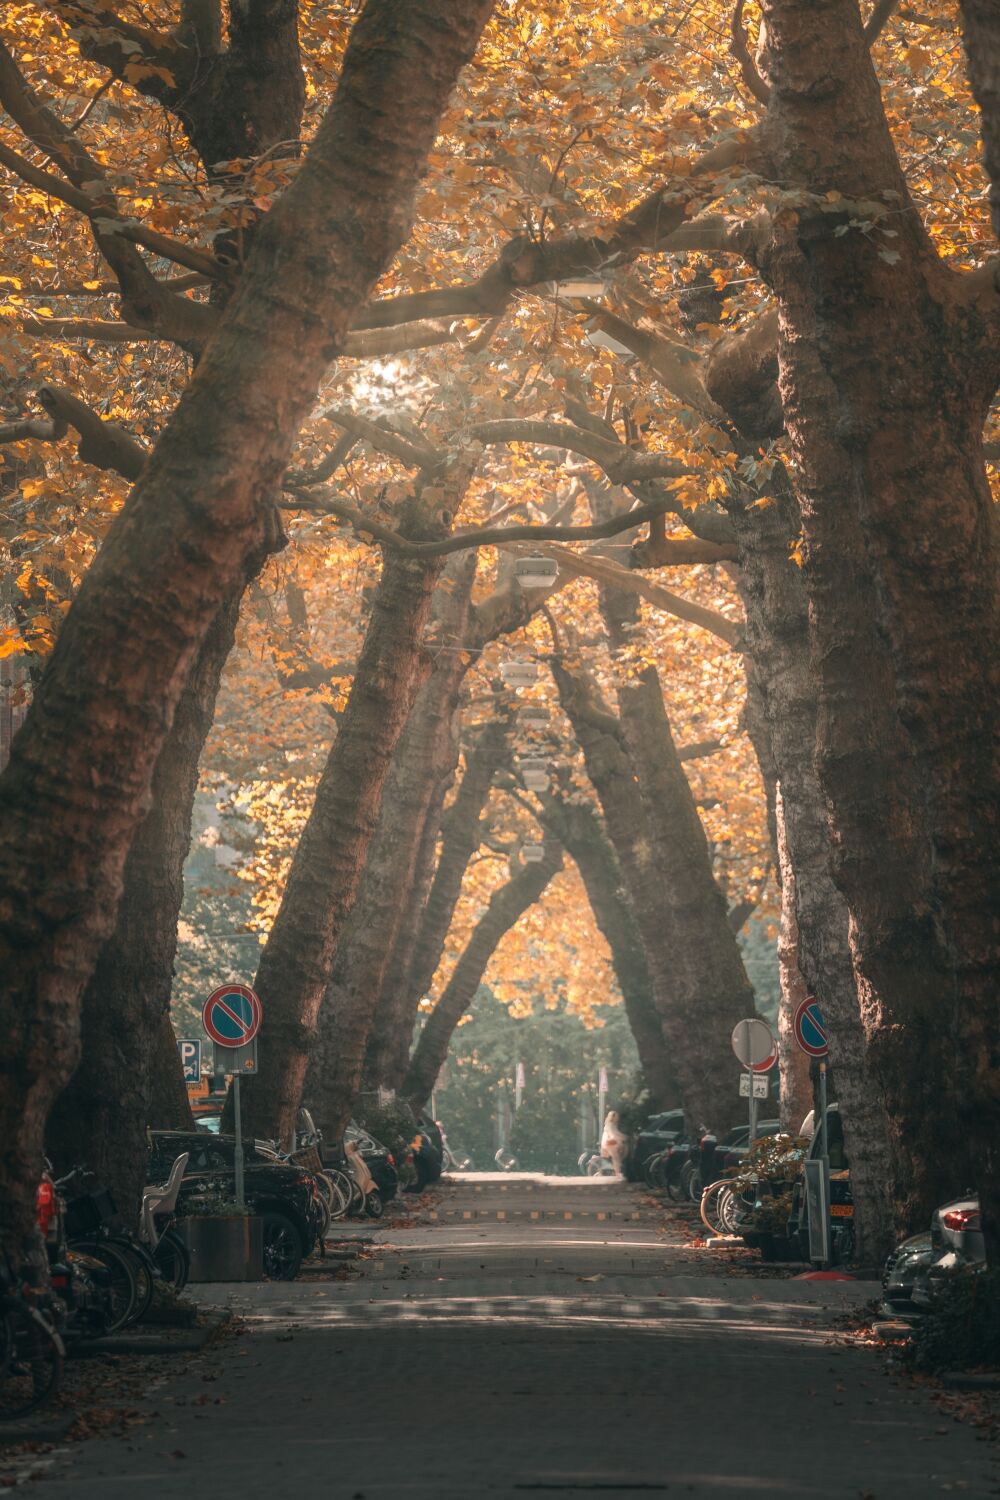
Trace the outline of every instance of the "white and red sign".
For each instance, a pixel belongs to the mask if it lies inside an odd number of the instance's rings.
[[[220,1047],[237,1048],[246,1045],[256,1037],[262,1020],[262,1004],[255,991],[243,985],[229,984],[217,988],[204,1003],[202,1014],[204,1029],[211,1040]]]

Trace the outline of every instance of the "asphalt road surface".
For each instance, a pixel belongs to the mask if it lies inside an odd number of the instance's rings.
[[[36,1488],[46,1500],[189,1500],[201,1496],[232,1500],[429,1500],[433,1497],[609,1496],[664,1495],[733,1500],[748,1496],[849,1500],[917,1500],[942,1494],[981,1498],[999,1493],[995,1454],[969,1427],[944,1417],[927,1396],[885,1376],[878,1352],[846,1345],[829,1331],[834,1315],[875,1295],[874,1284],[819,1283],[725,1275],[710,1259],[664,1240],[659,1217],[639,1191],[610,1181],[468,1175],[445,1189],[433,1220],[377,1233],[380,1246],[349,1279],[199,1289],[202,1301],[229,1301],[248,1321],[249,1333],[222,1343],[205,1384],[205,1358],[147,1397],[157,1415],[126,1437],[103,1438],[60,1452]]]

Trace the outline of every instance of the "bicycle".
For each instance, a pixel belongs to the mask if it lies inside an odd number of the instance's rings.
[[[721,1179],[706,1187],[702,1193],[700,1203],[700,1215],[705,1227],[714,1235],[739,1234],[739,1227],[753,1210],[757,1195],[757,1183],[741,1185],[730,1179]]]
[[[148,1185],[144,1191],[140,1213],[139,1239],[151,1253],[159,1275],[178,1294],[186,1286],[190,1272],[190,1253],[187,1246],[174,1228],[174,1212],[189,1153],[183,1153],[173,1162],[167,1182],[161,1186]]]
[[[0,1421],[17,1420],[45,1404],[58,1389],[62,1374],[64,1351],[62,1340],[46,1310],[36,1304],[27,1288],[12,1271],[7,1256],[0,1257]]]

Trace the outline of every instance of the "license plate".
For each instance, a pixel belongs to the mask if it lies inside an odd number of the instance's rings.
[[[852,1205],[840,1204],[831,1204],[830,1212],[832,1217],[853,1217],[854,1210]]]

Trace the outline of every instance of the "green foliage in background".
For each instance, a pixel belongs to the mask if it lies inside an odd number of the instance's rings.
[[[525,1084],[521,1113],[512,1130],[511,1145],[522,1169],[572,1173],[582,1148],[578,1138],[582,1096],[588,1111],[592,1145],[595,1138],[598,1071],[603,1064],[608,1071],[607,1107],[616,1107],[625,1093],[634,1094],[639,1063],[622,1005],[596,1007],[601,1026],[588,1028],[562,1005],[550,1010],[539,996],[530,1015],[516,1018],[483,985],[473,1005],[470,1020],[456,1031],[447,1063],[445,1087],[435,1092],[435,1109],[454,1152],[470,1154],[477,1169],[492,1169],[497,1144],[495,1114],[506,1100],[512,1117],[516,1061],[524,1062]]]

